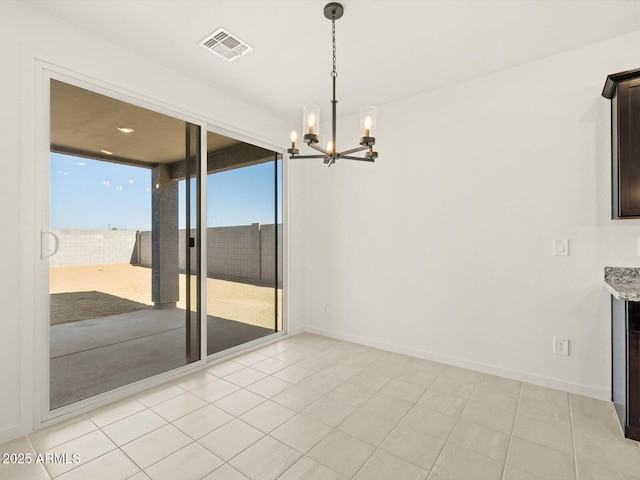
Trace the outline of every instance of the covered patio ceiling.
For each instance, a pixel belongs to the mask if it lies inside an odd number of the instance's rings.
[[[56,80],[51,80],[50,139],[50,148],[52,152],[148,168],[153,168],[161,164],[171,164],[171,178],[176,179],[183,178],[185,154],[185,122],[181,120]],[[274,160],[274,152],[207,131],[207,172],[212,173]],[[133,132],[127,133],[120,131],[119,127],[133,128]]]

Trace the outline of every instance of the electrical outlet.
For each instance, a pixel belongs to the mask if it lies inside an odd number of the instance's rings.
[[[569,356],[569,339],[562,338],[558,337],[553,337],[553,353],[557,355],[565,356]]]
[[[330,309],[330,307],[328,303],[325,303],[323,306],[323,314],[327,315],[329,313]]]

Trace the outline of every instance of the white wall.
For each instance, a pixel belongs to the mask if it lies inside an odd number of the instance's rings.
[[[304,167],[304,206],[306,223],[303,228],[306,326],[308,330],[599,397],[610,398],[610,337],[609,296],[602,285],[604,265],[640,266],[636,243],[640,235],[639,220],[610,221],[610,153],[609,102],[600,96],[606,75],[640,66],[637,54],[640,33],[633,34],[378,107],[378,161],[373,165],[342,161],[328,169],[311,160]],[[342,118],[338,131],[344,149],[357,138],[357,118]],[[570,338],[571,357],[552,355],[552,336]],[[570,239],[570,257],[552,257],[552,239]]]
[[[38,71],[35,66],[38,59],[66,69],[72,76],[81,75],[85,80],[98,79],[100,84],[171,111],[194,117],[271,144],[280,144],[290,127],[282,120],[196,81],[129,52],[89,33],[15,1],[2,1],[0,5],[0,63],[2,67],[0,78],[0,164],[3,174],[0,178],[3,206],[0,210],[0,223],[10,235],[0,235],[0,250],[3,254],[0,272],[0,381],[0,443],[33,429],[34,418],[34,378],[34,335],[48,320],[37,307],[42,285],[39,275],[39,227],[34,219],[39,215],[37,175],[42,168],[43,158],[38,158],[37,112],[41,110]]]

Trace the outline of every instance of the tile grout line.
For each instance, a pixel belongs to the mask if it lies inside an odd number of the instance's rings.
[[[166,382],[151,388],[149,390],[154,390],[156,389],[161,390],[170,386],[174,386],[181,390],[181,393],[179,393],[161,401],[152,405],[149,405],[139,398],[144,396],[148,390],[143,391],[136,394],[133,397],[147,408],[149,409],[167,401],[175,398],[187,392],[184,388],[180,387],[173,382],[176,380],[170,380]]]
[[[183,415],[172,421],[170,421],[163,417],[153,410],[154,407],[163,403],[163,402],[173,400],[179,396],[190,392],[185,390],[184,392],[174,397],[170,398],[152,406],[148,406],[136,398],[139,403],[144,406],[144,409],[129,415],[127,415],[120,419],[105,425],[105,427],[112,425],[116,423],[121,420],[123,420],[143,411],[148,410],[155,414],[160,416],[166,423],[144,434],[129,441],[122,445],[118,445],[107,433],[103,431],[102,427],[98,426],[88,415],[86,419],[92,423],[96,428],[95,430],[92,430],[92,432],[99,431],[113,444],[115,448],[108,451],[102,454],[97,457],[92,459],[84,465],[94,461],[116,450],[120,450],[125,457],[129,459],[132,463],[134,465],[138,468],[139,472],[135,473],[134,476],[141,472],[146,475],[146,469],[147,469],[163,460],[163,458],[153,463],[145,468],[143,468],[121,448],[145,436],[169,425],[173,426],[175,428],[182,433],[185,433],[172,423],[182,418],[187,415],[191,414],[192,412]],[[223,465],[229,463],[211,452],[198,441],[201,439],[194,439],[188,435],[184,434],[192,441],[188,444],[171,453],[170,456],[177,452],[190,445],[196,443],[210,453],[211,453],[221,460],[223,461]],[[260,439],[248,446],[229,460],[240,454],[246,450],[265,437],[270,435],[265,433]],[[230,420],[224,424],[218,427],[219,428],[235,419],[242,422],[246,424],[245,422],[237,416],[231,414],[233,420]],[[60,475],[63,475],[72,471],[82,466],[83,465],[77,465],[70,470]],[[51,479],[53,478],[45,468],[44,470],[46,475]],[[239,387],[239,390],[235,391],[245,390],[252,393],[244,387]],[[26,437],[30,445],[35,452],[32,442]],[[72,441],[87,434],[83,434],[68,441]],[[215,407],[212,403],[207,401],[207,406],[211,405]],[[168,383],[165,385],[173,385],[178,386],[173,383]],[[235,392],[229,394],[220,398],[224,398],[229,395]],[[272,375],[266,375],[265,378],[266,378]],[[270,399],[265,399],[266,402]],[[250,368],[249,366],[244,368]],[[262,398],[266,398],[260,395]],[[207,408],[205,406],[201,408]],[[224,412],[228,414],[230,412]],[[66,441],[62,444],[67,443]],[[216,378],[221,378],[220,376]],[[216,399],[217,401],[221,399]],[[198,409],[194,411],[201,410]],[[274,439],[278,441],[280,440]]]
[[[275,428],[270,432],[265,435],[291,448],[297,452],[301,453],[301,456],[276,478],[280,478],[303,458],[307,457],[313,461],[317,461],[308,456],[306,455],[337,428],[331,426],[331,429],[315,443],[304,453],[299,451],[276,438],[271,436],[271,433],[295,418],[298,415],[304,416],[304,417],[317,422],[323,425],[327,425],[319,421],[310,418],[303,415],[302,412],[297,412],[294,416],[287,420],[279,426]],[[333,472],[335,471],[319,462],[316,462]]]
[[[101,430],[105,427],[110,426],[120,421],[142,412],[143,411],[150,408],[134,396],[126,398],[122,401],[130,399],[134,400],[144,407],[144,408],[140,410],[133,413],[127,414],[121,418],[118,418],[117,420],[109,422],[102,426],[99,426],[93,419],[91,415],[98,412],[98,411],[110,406],[110,404],[92,411],[87,412],[87,419],[91,421],[95,424],[97,428]]]
[[[148,410],[157,415],[163,420],[166,422],[165,424],[153,429],[150,431],[125,443],[122,445],[118,445],[107,433],[103,431],[101,427],[97,428],[115,445],[117,450],[120,450],[125,457],[129,459],[132,463],[134,465],[138,468],[139,472],[138,472],[133,475],[128,477],[129,478],[130,478],[142,472],[146,475],[145,469],[140,466],[137,462],[126,453],[122,447],[123,447],[143,437],[169,425],[171,425],[182,433],[185,433],[172,424],[174,423],[167,420],[156,412],[150,407],[145,404],[136,398],[136,400],[140,402],[141,404],[145,406],[145,409],[135,413],[137,414],[143,412],[144,410]],[[129,418],[135,414],[131,415],[129,415],[119,420],[118,421],[128,418]],[[166,401],[171,400],[175,398],[177,398],[177,395],[176,397],[172,397],[164,401]],[[109,424],[104,426],[114,425],[112,424],[117,423],[117,421]],[[93,422],[95,425],[95,421],[94,423],[89,417],[89,420]],[[165,384],[169,386],[169,383]],[[171,383],[171,385],[176,385],[172,383]],[[179,395],[186,393],[186,391],[183,393]],[[160,402],[158,405],[164,402]],[[182,449],[183,447],[180,449],[178,449],[178,451]],[[100,456],[107,455],[105,454],[104,454]],[[153,462],[155,463],[153,464],[157,463],[159,462]],[[187,435],[190,439],[189,435]],[[175,453],[174,451],[172,454]],[[109,453],[111,452],[106,452]],[[101,457],[96,457],[99,458]]]
[[[445,447],[449,439],[456,427],[458,423],[461,418],[464,411],[476,387],[480,382],[481,377],[475,383],[473,389],[468,397],[465,402],[465,405],[460,414],[447,438],[444,442],[437,456],[434,461],[433,465],[427,473],[427,478],[432,472],[433,468]],[[413,406],[400,418],[394,427],[391,431],[382,441],[379,446],[375,447],[374,451],[357,471],[353,478],[361,471],[371,458],[385,441],[388,439],[391,434],[407,415],[412,411],[415,406],[419,406],[418,403],[419,399],[413,402]],[[430,390],[432,385],[438,378],[442,376],[442,373],[438,373],[433,381],[421,396],[421,398]],[[424,468],[411,462],[404,460],[406,462],[419,468]],[[395,455],[385,451],[385,453],[389,454],[397,458],[400,458]],[[391,382],[391,381],[398,376],[393,376],[387,383]],[[427,407],[422,407],[430,410],[432,410]],[[379,389],[376,393],[380,393]],[[441,413],[440,411],[436,413]]]
[[[331,430],[325,435],[308,450],[307,453],[309,452],[323,440],[333,432],[338,431],[350,437],[360,441],[368,445],[372,445],[364,441],[352,436],[345,432],[338,430],[338,427],[345,421],[353,415],[360,407],[365,404],[367,400],[365,400],[365,401],[346,417],[335,426],[336,427],[328,425],[327,426],[331,427]],[[362,367],[357,373],[351,376],[345,380],[342,380],[340,384],[333,388],[323,395],[323,397],[325,397],[330,393],[341,385],[345,383],[349,383],[352,385],[353,385],[357,386],[361,388],[366,388],[368,387],[363,387],[359,385],[353,384],[350,383],[348,380],[355,375],[356,375],[366,367]],[[370,454],[364,462],[358,469],[351,478],[354,478],[359,472],[368,462],[378,449],[378,447],[375,447],[374,451]],[[329,466],[317,461],[317,463],[330,470],[331,471],[335,471],[329,467]],[[408,413],[411,409],[411,407],[402,417],[396,424],[397,427],[397,425]],[[374,392],[372,396],[376,394],[377,393],[381,393],[379,388],[378,390],[373,390],[373,393]],[[336,364],[340,362],[340,359],[335,361],[330,364],[332,365]],[[390,432],[381,443],[381,445],[391,433],[392,432]],[[385,383],[385,385],[391,381],[391,380],[396,377],[391,377],[390,380]],[[304,415],[302,411],[297,413],[304,416]],[[309,418],[312,420],[316,421],[318,421],[314,419],[309,417],[304,417]],[[319,421],[320,424],[327,425],[322,422]],[[370,364],[374,362],[376,360],[372,360]],[[292,466],[294,466],[293,465],[286,470],[288,471]],[[306,452],[303,456],[307,456]],[[287,472],[286,471],[281,474],[282,475]],[[317,460],[311,459],[315,462]],[[383,385],[381,388],[385,387]],[[396,398],[391,396],[390,396],[392,398]]]
[[[460,412],[458,418],[453,426],[451,431],[442,445],[431,467],[427,473],[425,480],[429,478],[436,464],[447,444],[457,425],[463,414],[472,395],[475,390],[476,386],[480,383],[482,376],[476,381],[474,387],[469,396],[466,400],[463,408]],[[443,375],[439,372],[434,380],[425,391],[421,397],[416,401],[415,405],[418,405],[418,401],[428,392],[432,389],[432,384]],[[427,407],[423,407],[430,410],[432,410]],[[441,412],[437,413],[445,414]],[[445,392],[439,392],[442,393],[447,393]],[[439,391],[435,390],[437,392]]]
[[[301,415],[313,421],[317,421],[319,423],[328,427],[331,429],[310,448],[308,449],[306,453],[302,453],[302,457],[300,458],[309,458],[313,461],[333,472],[335,471],[328,466],[315,460],[310,457],[307,457],[307,454],[314,448],[323,440],[328,436],[335,431],[338,431],[337,428],[340,424],[348,418],[354,413],[358,410],[358,406],[355,411],[350,414],[344,419],[336,426],[328,425],[320,421],[304,415],[302,411],[298,412],[297,411],[295,416],[281,424],[280,426],[281,426],[287,423],[297,416],[297,415]],[[346,380],[342,380],[340,384],[330,390],[322,396],[323,398],[343,384],[348,383],[348,379],[344,379]],[[279,475],[278,478],[280,478],[296,464],[301,460],[299,459],[288,468]],[[279,428],[280,427],[276,427],[276,428],[267,434],[266,435],[275,440],[280,441],[277,438],[271,437],[271,433]],[[340,360],[337,360],[333,362],[332,361],[331,365],[336,364],[340,362]],[[369,456],[363,465],[366,464],[370,457]],[[315,374],[320,372],[315,372],[308,376],[311,376]],[[299,382],[293,385],[298,386]],[[340,432],[346,435],[349,435],[344,432]],[[354,476],[358,473],[359,469],[354,475]],[[364,367],[359,370],[361,370],[366,367]],[[294,363],[290,366],[295,365]],[[304,367],[300,367],[298,368],[302,368]],[[312,404],[315,403],[314,401]],[[376,392],[378,391],[373,391]],[[366,404],[366,399],[365,402]],[[356,437],[351,437],[354,438]]]
[[[193,443],[197,443],[208,451],[203,445],[199,444],[198,440],[195,440],[177,427],[171,422],[167,422],[166,424],[159,427],[131,441],[127,443],[117,447],[129,460],[141,471],[133,475],[136,475],[141,472],[148,476],[146,473],[146,469],[150,468],[151,466],[155,465],[168,457],[189,446],[193,444]],[[180,432],[185,434],[192,441],[184,446],[151,464],[144,468],[143,468],[121,448],[147,435],[167,426],[170,425],[179,430]],[[164,421],[167,420],[162,417]]]
[[[575,443],[575,434],[573,414],[573,404],[571,394],[567,393],[568,400],[569,404],[570,424],[571,428],[572,444],[572,451],[573,455],[574,471],[576,480],[579,480],[579,477],[577,463],[577,453]]]
[[[255,393],[248,390],[244,387],[240,387],[240,389],[235,391],[245,390],[248,392],[252,393],[266,399],[265,401],[240,415],[240,416],[236,416],[216,406],[212,403],[208,402],[207,401],[208,405],[215,406],[213,407],[218,408],[225,413],[226,413],[232,417],[232,419],[220,426],[196,440],[193,440],[193,443],[196,443],[203,448],[218,458],[223,461],[223,465],[217,468],[212,472],[208,473],[210,474],[214,472],[226,464],[235,469],[230,463],[231,459],[232,460],[247,450],[266,437],[269,437],[285,445],[284,443],[270,436],[270,432],[266,433],[261,430],[256,428],[240,418],[244,414],[263,404],[267,401],[273,401],[273,400],[266,398],[261,395]],[[263,436],[254,442],[247,446],[237,453],[232,457],[227,460],[224,459],[212,452],[206,447],[199,442],[205,436],[210,434],[228,424],[234,420],[237,420],[245,424],[251,428],[253,428],[259,431],[264,434]],[[224,398],[227,396],[232,394],[229,394],[220,398]],[[288,422],[290,420],[286,420],[283,424]],[[272,375],[267,375],[266,378]],[[279,405],[277,402],[272,402],[275,403]],[[300,412],[296,412],[297,415]],[[172,424],[173,426],[173,422],[169,422]],[[217,399],[217,401],[221,399]],[[180,429],[174,426],[176,428]],[[276,378],[278,377],[273,377]],[[234,393],[236,392],[231,392]],[[184,417],[179,417],[182,418]]]
[[[438,456],[434,459],[434,463],[427,473],[427,477],[425,479],[431,474],[433,467],[436,463],[449,438],[449,437],[453,432],[458,422],[462,415],[471,396],[475,390],[475,386],[480,383],[480,378],[474,386],[474,387],[468,398],[466,399],[465,404],[463,408],[460,412],[459,418],[458,419],[452,428],[451,432],[447,438],[444,442],[438,453]],[[418,404],[419,400],[426,395],[426,393],[430,391],[432,387],[432,385],[436,380],[442,376],[442,373],[438,373],[435,378],[423,393],[420,397],[414,404],[414,406],[420,406],[434,412],[442,414],[447,415],[442,412],[440,412],[433,410],[428,407],[423,407]],[[400,425],[401,421],[406,417],[413,408],[413,407],[397,422],[396,427]],[[381,444],[382,445],[395,429],[395,428],[385,438]],[[403,459],[405,461],[420,468],[424,468],[420,466],[408,461]],[[431,437],[431,434],[424,433],[427,435]],[[427,372],[432,373],[436,372],[429,372],[427,369]],[[433,391],[438,392],[440,391],[436,390]],[[441,393],[447,393],[445,392],[439,392]],[[446,378],[452,378],[450,377],[445,377]],[[434,439],[437,437],[433,437]],[[454,396],[456,395],[451,395]],[[385,452],[388,453],[390,452]]]
[[[407,411],[399,420],[389,433],[385,437],[380,443],[380,445],[375,447],[373,451],[351,477],[351,479],[355,478],[359,473],[368,463],[375,453],[379,450],[379,446],[383,444],[386,440],[400,423],[413,408],[415,406],[415,402],[414,405],[410,408]],[[349,415],[333,429],[339,431],[337,428],[339,426],[352,416],[360,407],[366,403],[366,400],[362,405],[355,410]],[[377,390],[375,392],[372,396],[380,392],[381,389],[396,377],[391,377],[386,383]],[[368,445],[372,445],[344,432],[340,432],[344,434],[361,441]]]
[[[144,476],[147,478],[149,478],[143,470],[140,470],[140,471],[132,475],[127,477],[126,480],[128,480],[140,474],[146,475]]]
[[[130,460],[135,467],[140,471],[126,478],[130,478],[141,473],[142,473],[146,475],[145,471],[119,446],[117,446],[117,449],[120,450],[125,457]]]
[[[290,446],[276,438],[270,435],[279,428],[293,420],[296,416],[301,415],[309,420],[316,421],[321,424],[332,428],[305,452],[301,452],[292,447],[291,448],[302,455],[299,458],[294,462],[285,470],[279,474],[277,478],[281,477],[287,472],[293,468],[301,459],[306,457],[314,461],[311,457],[307,457],[307,455],[314,448],[323,440],[330,435],[333,431],[338,429],[336,427],[332,427],[312,418],[308,417],[301,412],[303,411],[296,411],[295,415],[281,424],[277,427],[272,430],[269,433],[265,433],[265,437],[268,437],[288,447]],[[331,365],[337,364],[341,360],[335,360],[326,365],[321,369],[316,372],[314,372],[306,378],[308,378],[324,370]],[[337,385],[330,390],[326,393],[321,396],[326,397],[328,393],[329,393],[336,389],[339,385]],[[319,464],[333,472],[334,470],[323,464],[319,462],[316,462]],[[295,386],[299,386],[300,381],[297,383],[291,384],[291,387]],[[293,366],[299,362],[296,362],[286,366],[288,367]],[[320,350],[321,351],[327,350],[330,347]],[[340,385],[347,382],[343,380]],[[266,400],[268,401],[273,401],[272,398]],[[273,374],[268,374],[268,376],[273,376]],[[277,402],[273,402],[279,405],[281,405]],[[311,356],[315,355],[315,353],[310,355]],[[272,377],[277,379],[279,377]],[[304,359],[309,358],[308,356]],[[302,366],[298,368],[303,368]],[[258,442],[255,442],[253,445]],[[263,439],[257,440],[259,441]],[[273,372],[276,373],[278,372]],[[281,380],[284,381],[286,380]],[[284,407],[287,408],[289,407]]]
[[[38,453],[35,448],[28,435],[23,436],[27,442],[34,453],[38,454]],[[51,480],[53,478],[49,473],[47,469],[41,463],[40,468],[44,471],[46,476]]]
[[[107,433],[103,431],[101,427],[99,426],[89,417],[88,420],[92,422],[103,435],[107,438],[115,445],[116,449],[120,451],[124,456],[132,462],[132,464],[140,471],[128,477],[129,478],[141,472],[145,471],[131,458],[129,456]],[[135,413],[139,413],[145,410],[151,410],[151,408],[146,406],[143,402],[139,401],[136,397],[136,400],[146,408],[140,411]],[[88,463],[101,457],[115,450],[109,450],[111,451],[97,457],[89,462]],[[117,422],[113,422],[105,426],[113,424]],[[129,418],[131,415],[124,417],[125,418]],[[130,441],[126,444],[131,443]],[[158,430],[155,429],[151,431]],[[140,436],[136,438],[141,438]],[[131,440],[133,441],[137,439]]]
[[[101,454],[85,463],[81,462],[70,469],[54,477],[53,474],[49,474],[48,470],[45,469],[49,475],[49,477],[53,479],[58,478],[98,459],[102,457],[107,454],[112,452],[119,448],[117,444],[104,432],[102,430],[86,413],[86,420],[93,424],[96,427],[95,430],[85,433],[56,446],[50,447],[51,448],[57,448],[68,443],[76,440],[84,436],[91,434],[95,432],[99,432],[106,437],[109,442],[113,444],[115,448]]]
[[[516,408],[514,415],[513,422],[509,439],[509,443],[507,449],[505,453],[505,457],[501,479],[505,480],[506,470],[507,463],[510,451],[514,433],[518,414],[524,388],[524,382],[521,382],[520,391]]]
[[[463,416],[464,412],[467,408],[470,400],[477,387],[480,383],[485,374],[481,374],[480,378],[476,381],[473,388],[471,392],[466,400],[464,407],[460,413],[454,425],[446,439],[435,460],[427,478],[432,475],[431,474],[436,465],[447,445]]]

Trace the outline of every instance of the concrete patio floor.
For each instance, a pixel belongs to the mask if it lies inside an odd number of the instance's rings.
[[[50,408],[54,409],[164,372],[186,364],[185,311],[178,308],[169,310],[141,310],[129,313],[51,326],[50,331],[51,358],[50,363]],[[275,330],[209,315],[207,326],[208,355],[272,334]]]
[[[54,409],[186,365],[184,292],[187,278],[181,274],[179,280],[181,299],[175,309],[161,310],[153,309],[151,298],[151,269],[127,264],[115,264],[50,268],[51,318],[64,322],[50,326],[50,408]],[[206,278],[208,342],[208,355],[266,336],[274,332],[275,288],[225,280]],[[125,308],[116,314],[104,309],[104,304],[97,301],[95,294],[114,297],[116,303],[127,302],[138,304],[143,309]],[[92,294],[82,305],[74,295],[79,293]],[[81,320],[64,323],[66,316]],[[282,328],[281,315],[278,315],[278,331]],[[282,290],[278,289],[278,300],[281,306]],[[84,310],[78,318],[79,309]]]

